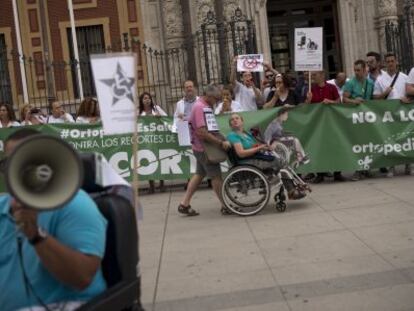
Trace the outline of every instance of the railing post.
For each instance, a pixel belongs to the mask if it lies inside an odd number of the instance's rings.
[[[209,85],[211,82],[210,73],[209,62],[208,51],[207,40],[206,27],[207,26],[203,25],[201,27],[203,44],[204,58],[206,74],[207,82]]]
[[[0,103],[1,101],[5,102],[9,104],[13,104],[13,100],[11,92],[11,86],[10,75],[8,70],[9,66],[9,62],[7,52],[7,47],[3,41],[0,41]],[[13,63],[13,61],[10,62]]]
[[[252,27],[252,22],[249,20],[246,21],[247,27],[247,44],[246,48],[247,52],[253,54],[256,52],[254,46],[254,39]]]
[[[124,46],[123,48],[125,52],[128,52],[130,48],[129,46],[129,42],[128,33],[124,33],[122,34],[123,38]],[[122,47],[121,50],[122,52]]]
[[[228,62],[226,50],[227,45],[226,45],[224,32],[226,28],[224,14],[224,6],[222,0],[215,0],[215,9],[217,22],[216,25],[218,37],[218,42],[219,54],[221,74],[221,84],[228,84]]]
[[[386,49],[387,51],[391,51],[392,50],[391,45],[392,47],[391,40],[392,34],[389,33],[393,30],[391,30],[391,25],[389,21],[387,21],[385,25],[385,29]]]
[[[224,22],[219,22],[221,23],[217,23],[218,40],[219,54],[220,61],[221,77],[221,83],[226,85],[229,81],[228,80],[228,60],[226,56],[226,45],[224,33],[225,29],[225,25]]]
[[[235,23],[236,22],[232,21],[228,24],[230,24],[230,28],[232,41],[233,49],[233,56],[235,56],[239,54],[239,50],[237,44],[236,38]]]

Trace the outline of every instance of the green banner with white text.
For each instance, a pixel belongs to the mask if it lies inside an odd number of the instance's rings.
[[[289,118],[283,128],[298,137],[311,160],[309,164],[301,167],[300,172],[352,171],[390,166],[414,162],[414,104],[402,104],[398,101],[371,101],[360,105],[325,105],[321,104],[309,105],[300,105],[289,112]],[[139,162],[138,172],[141,180],[178,179],[187,179],[195,170],[195,160],[190,147],[179,147],[177,135],[171,132],[172,117],[140,117],[138,124],[139,134],[138,138],[139,148],[138,154]],[[81,152],[93,151],[102,153],[119,173],[127,180],[131,180],[131,171],[133,166],[132,147],[132,135],[124,135],[104,136],[101,125],[53,124],[34,127],[45,133],[59,136]],[[267,126],[276,116],[277,109],[242,113],[246,130],[258,126],[263,133]],[[221,131],[226,135],[230,130],[228,123],[229,115],[217,117]],[[0,153],[3,152],[3,141],[15,129],[0,129]],[[225,171],[229,168],[223,164],[221,168]]]

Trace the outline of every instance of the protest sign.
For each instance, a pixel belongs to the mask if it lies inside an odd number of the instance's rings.
[[[295,37],[294,41],[295,51],[295,71],[319,71],[323,70],[323,28],[319,27],[314,27],[310,28],[295,28]]]
[[[239,55],[237,58],[237,71],[240,72],[248,71],[253,72],[262,72],[263,70],[263,55],[261,54],[247,54],[245,55]]]
[[[114,53],[112,54],[107,54],[91,55],[91,65],[93,73],[95,86],[97,94],[102,122],[104,131],[106,135],[129,133],[133,133],[135,129],[136,114],[134,101],[136,97],[136,85],[135,70],[136,66],[135,55],[128,53]]]
[[[178,120],[176,123],[176,132],[178,136],[178,142],[180,146],[191,146],[191,139],[189,129],[189,122],[186,120]]]
[[[99,104],[103,130],[106,135],[133,133],[132,138],[134,142],[131,147],[133,158],[131,167],[133,168],[132,179],[132,186],[134,194],[134,204],[138,211],[138,215],[142,215],[142,211],[140,211],[138,201],[138,175],[137,171],[138,165],[138,146],[137,142],[138,137],[137,128],[138,105],[136,84],[137,79],[136,72],[137,64],[136,55],[132,53],[106,53],[108,54],[91,55],[91,65],[94,77],[94,81]]]

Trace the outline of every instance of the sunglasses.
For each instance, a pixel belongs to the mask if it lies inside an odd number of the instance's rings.
[[[268,79],[273,79],[274,77],[274,75],[266,75],[265,77]]]

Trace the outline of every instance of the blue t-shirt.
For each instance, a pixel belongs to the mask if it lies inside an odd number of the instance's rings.
[[[17,236],[23,237],[22,252],[23,261],[27,276],[38,297],[46,304],[68,301],[87,301],[101,293],[107,288],[100,268],[97,272],[92,282],[86,289],[79,291],[71,288],[56,280],[45,268],[41,262],[34,248],[21,232],[17,230],[14,220],[10,213],[10,195],[0,195],[0,308],[5,311],[9,311],[31,306],[39,306],[38,302],[31,292],[29,297],[26,293],[22,270],[19,261],[17,242]],[[106,228],[107,222],[101,214],[93,201],[86,192],[80,190],[72,200],[61,209],[38,213],[38,225],[44,229],[50,235],[66,246],[85,254],[103,257],[105,249]]]
[[[251,149],[257,142],[255,138],[249,133],[245,132],[243,134],[239,134],[233,131],[231,131],[227,136],[227,140],[233,145],[236,143],[240,143],[243,147],[244,150]]]
[[[351,99],[361,98],[365,100],[369,100],[372,99],[373,94],[374,90],[374,82],[370,79],[365,79],[362,83],[355,78],[357,77],[353,77],[353,78],[347,81],[343,88],[343,91],[349,93]]]

